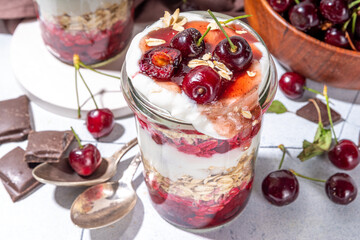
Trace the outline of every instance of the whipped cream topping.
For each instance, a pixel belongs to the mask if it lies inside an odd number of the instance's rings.
[[[126,56],[126,71],[135,89],[148,99],[153,104],[161,108],[166,110],[175,118],[185,122],[191,123],[197,131],[215,138],[222,139],[228,138],[219,134],[215,129],[213,124],[205,115],[201,114],[201,111],[195,101],[191,99],[183,92],[179,93],[162,87],[149,77],[147,75],[140,73],[139,61],[143,54],[140,47],[140,41],[150,32],[158,28],[163,27],[163,22],[160,19],[140,33],[136,35],[132,41]],[[259,69],[262,78],[259,89],[262,89],[262,86],[265,82],[264,78],[268,76],[269,58],[266,48],[259,42],[255,43],[255,45],[262,53],[262,57],[259,62],[258,66],[252,66]],[[204,16],[192,13],[181,13],[180,16],[186,17],[190,21],[207,21],[210,23],[215,22],[207,20]],[[220,22],[227,20],[219,18]]]

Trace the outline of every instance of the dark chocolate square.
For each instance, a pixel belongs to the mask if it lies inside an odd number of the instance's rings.
[[[66,153],[68,153],[68,149],[71,143],[74,142],[74,134],[70,131],[41,131],[39,132],[31,131],[28,137],[28,144],[25,153],[24,161],[29,162],[59,162],[61,158],[66,157]]]
[[[27,163],[23,161],[25,151],[22,148],[18,147],[8,153],[0,159],[0,177],[13,202],[18,200],[34,189],[41,184],[34,178],[32,174],[32,170]]]
[[[0,144],[6,142],[22,141],[26,139],[31,129],[30,111],[29,104],[29,99],[24,95],[17,98],[3,101],[0,101]]]
[[[296,115],[297,115],[315,123],[319,122],[318,118],[318,114],[313,102],[309,102],[304,106],[296,111]],[[318,99],[314,99],[318,105],[320,110],[322,121],[324,127],[331,125],[330,124],[328,116],[326,104],[322,102],[322,101]],[[335,123],[341,120],[341,115],[332,109],[330,107],[332,120]]]

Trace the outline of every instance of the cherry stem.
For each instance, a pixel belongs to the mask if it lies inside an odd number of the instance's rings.
[[[325,184],[326,180],[318,179],[305,176],[296,172],[292,169],[288,170],[293,173],[295,175],[299,177],[313,181],[320,182],[324,182]]]
[[[303,90],[304,89],[308,91],[312,92],[316,94],[322,95],[324,94],[316,90],[309,88],[305,86],[303,86]]]
[[[352,19],[350,17],[343,25],[342,30],[345,32],[349,24]]]
[[[353,2],[348,5],[349,9],[350,9],[360,3],[360,0],[357,0]]]
[[[294,0],[296,4],[299,4],[301,2],[298,0]]]
[[[352,34],[356,33],[355,32],[356,24],[357,17],[357,13],[355,11],[352,15]]]
[[[278,169],[279,171],[281,168],[285,157],[286,151],[286,150],[283,144],[281,144],[277,147],[283,152],[282,156]]]
[[[330,124],[334,137],[335,143],[338,144],[338,142],[335,132],[332,119],[331,112],[329,104],[329,99],[327,91],[327,87],[328,86],[324,85],[323,95],[325,96],[326,103],[328,116]]]
[[[204,34],[201,36],[201,39],[200,37],[196,44],[198,46],[198,48],[205,37],[211,29],[211,27],[208,27]]]
[[[80,61],[79,64],[81,66],[97,73],[105,76],[114,78],[118,79],[122,79],[119,77],[115,76],[101,72],[95,69],[91,68],[91,67],[86,65]]]
[[[314,99],[309,99],[309,101],[311,101],[314,105],[316,109],[318,115],[318,119],[319,119],[318,121],[320,126],[321,125],[323,128],[322,121],[321,112],[319,107],[317,103]]]
[[[78,109],[77,114],[78,112],[78,118],[81,118],[81,109],[79,101],[78,87],[77,74],[78,69],[75,66],[75,85],[76,93],[77,103]]]
[[[94,97],[90,89],[86,83],[80,71],[78,71],[79,74],[82,80],[90,94],[92,99],[93,99],[93,101],[95,105],[96,109],[99,109]]]
[[[83,145],[82,145],[80,140],[78,136],[72,127],[71,126],[71,131],[72,131],[75,137],[75,138],[77,141],[80,148],[81,150],[83,147]]]
[[[352,50],[357,51],[358,51],[353,42],[348,32],[346,30],[345,32],[345,36],[349,43],[352,49]]]
[[[243,16],[238,16],[227,20],[225,21],[220,22],[223,24],[226,24],[232,21],[245,18],[251,17],[253,15],[241,15]]]
[[[224,29],[221,25],[220,23],[211,11],[212,10],[208,10],[208,12],[210,15],[215,21],[227,39],[231,47],[231,51],[234,52],[238,49],[237,48],[232,42],[228,35]]]

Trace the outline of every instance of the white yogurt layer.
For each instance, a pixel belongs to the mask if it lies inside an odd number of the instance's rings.
[[[144,74],[140,73],[139,62],[142,56],[142,52],[140,48],[140,40],[144,37],[151,31],[159,27],[163,27],[163,22],[159,20],[134,37],[127,53],[126,58],[126,69],[128,76],[132,81],[132,83],[136,90],[143,94],[151,103],[161,108],[166,110],[175,118],[193,124],[194,128],[198,131],[209,136],[220,139],[226,139],[216,132],[213,125],[198,109],[196,102],[190,99],[184,92],[180,93],[173,92],[161,87],[152,79]],[[259,42],[254,44],[262,53],[262,57],[260,61],[260,65],[262,76],[262,80],[261,84],[264,84],[268,74],[269,58],[266,48]],[[186,17],[190,21],[202,21],[206,20],[203,16],[191,13],[181,13],[180,16]],[[220,18],[220,22],[226,20]],[[262,89],[261,85],[258,89]]]
[[[237,166],[238,163],[242,156],[250,155],[256,148],[259,144],[260,138],[260,133],[252,139],[252,145],[245,151],[240,148],[236,148],[225,153],[217,153],[208,158],[202,157],[198,157],[194,155],[190,155],[179,151],[174,147],[168,144],[160,145],[155,142],[147,131],[139,127],[138,130],[138,136],[139,142],[143,156],[162,176],[167,177],[174,182],[179,178],[188,175],[196,179],[204,179],[209,176],[223,173],[229,168]]]

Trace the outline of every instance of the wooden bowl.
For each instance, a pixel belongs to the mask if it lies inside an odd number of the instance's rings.
[[[351,89],[360,89],[360,52],[340,48],[327,44],[308,35],[298,30],[289,23],[270,7],[267,0],[245,0],[245,12],[253,16],[248,19],[250,25],[263,39],[269,50],[285,68],[297,72],[310,79],[315,81],[322,82],[335,87]]]

